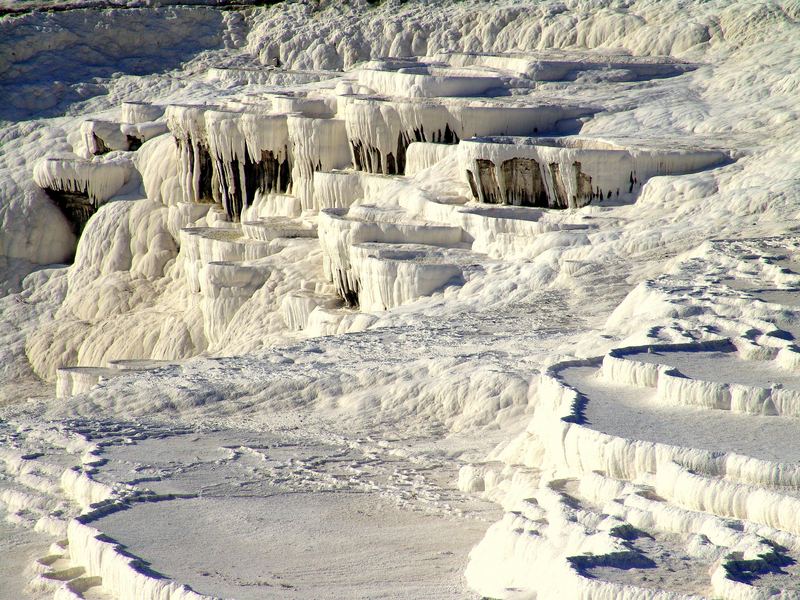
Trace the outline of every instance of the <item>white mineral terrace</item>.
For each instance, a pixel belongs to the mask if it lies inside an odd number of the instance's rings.
[[[129,150],[129,141],[122,131],[118,123],[96,120],[86,120],[81,127],[81,132],[84,138],[84,142],[87,148],[92,155],[102,154],[112,150]]]
[[[652,176],[687,173],[723,164],[728,157],[723,151],[688,148],[668,148],[628,147],[602,139],[572,136],[563,138],[494,138],[467,140],[459,146],[459,163],[475,198],[485,203],[578,208],[592,202],[613,201],[629,201],[639,194],[645,182]]]
[[[164,106],[145,102],[123,101],[121,108],[121,119],[122,123],[135,124],[157,121],[164,113]]]
[[[95,159],[90,161],[74,158],[47,158],[38,162],[33,173],[34,180],[40,187],[51,190],[85,195],[92,202],[97,206],[113,197],[128,180],[133,171],[130,159],[122,154],[111,158]]]
[[[565,102],[559,105],[548,104],[524,105],[502,101],[456,101],[447,99],[412,101],[403,98],[388,100],[359,95],[345,103],[344,112],[349,142],[353,148],[355,165],[361,170],[390,174],[403,174],[406,149],[413,141],[452,144],[471,137],[491,135],[534,135],[540,132],[551,132],[557,129],[558,123],[591,112],[589,108],[577,107]]]
[[[0,600],[442,599],[565,600],[787,600],[800,598],[800,158],[800,10],[794,2],[523,0],[337,2],[143,3],[32,0],[24,6],[0,1],[0,351]]]
[[[359,84],[376,92],[387,96],[420,97],[477,96],[482,95],[494,88],[500,88],[504,85],[502,79],[493,73],[476,69],[451,69],[420,64],[401,67],[395,70],[385,70],[362,68],[358,73]]]
[[[587,52],[579,53],[548,50],[537,52],[521,52],[497,54],[491,53],[450,51],[437,53],[433,56],[434,60],[445,62],[455,67],[476,67],[493,68],[510,71],[519,76],[538,81],[563,81],[577,78],[580,74],[595,71],[616,71],[615,79],[635,81],[643,78],[666,77],[674,76],[695,69],[697,65],[673,60],[663,57],[634,57],[623,54],[595,53]]]
[[[290,70],[275,68],[271,69],[262,67],[210,67],[207,72],[206,77],[209,82],[233,86],[237,86],[253,84],[282,85],[302,84],[321,81],[335,77],[338,74],[334,72],[316,71]]]

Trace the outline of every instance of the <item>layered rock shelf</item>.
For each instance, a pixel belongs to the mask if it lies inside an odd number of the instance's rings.
[[[80,234],[92,214],[120,190],[130,177],[134,167],[126,156],[116,156],[109,159],[86,160],[69,158],[50,158],[42,160],[36,165],[33,176],[36,183],[45,190],[70,222],[76,234]]]
[[[165,122],[161,119],[165,107],[142,102],[123,102],[121,109],[121,122],[93,119],[84,121],[81,127],[81,132],[86,149],[90,155],[100,155],[112,151],[135,151],[146,141],[165,133],[167,129]]]
[[[212,193],[213,200],[221,204],[232,221],[239,221],[243,209],[255,203],[256,194],[285,193],[290,190],[292,182],[292,168],[290,163],[288,131],[285,116],[264,114],[221,111],[207,111],[204,115],[208,140],[208,151],[213,158],[213,174],[217,185]]]
[[[345,114],[348,139],[352,149],[354,166],[359,170],[393,175],[405,173],[407,148],[413,142],[425,142],[441,144],[457,144],[462,140],[489,135],[530,135],[556,131],[559,122],[590,114],[596,109],[568,105],[521,105],[508,102],[487,100],[475,101],[442,99],[436,100],[378,99],[371,97],[354,97],[346,103]]]
[[[517,76],[541,82],[554,82],[573,81],[583,76],[604,75],[614,81],[638,81],[656,78],[674,77],[696,69],[698,65],[658,56],[650,57],[631,56],[623,54],[608,54],[600,55],[589,52],[567,52],[555,50],[536,52],[520,52],[504,54],[450,51],[437,53],[433,58],[458,68],[469,67],[495,68],[510,72]]]
[[[661,175],[683,174],[724,164],[729,158],[724,151],[693,149],[661,149],[623,145],[601,139],[572,136],[561,138],[494,138],[469,140],[459,145],[459,163],[475,199],[483,203],[552,208],[579,208],[591,203],[629,201],[635,198],[650,177]]]

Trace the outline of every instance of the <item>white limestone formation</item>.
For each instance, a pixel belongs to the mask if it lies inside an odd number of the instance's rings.
[[[501,139],[470,140],[459,145],[459,162],[476,200],[487,203],[558,208],[577,208],[593,202],[614,201],[630,201],[639,194],[644,183],[653,176],[686,173],[723,164],[727,158],[724,151],[668,148],[662,149],[627,147],[603,140],[578,137],[561,138]]]
[[[205,336],[212,344],[220,341],[228,324],[236,312],[269,277],[269,269],[254,265],[238,264],[222,261],[212,261],[205,263],[199,278],[199,283],[204,319]]]
[[[127,101],[123,101],[121,105],[121,120],[123,124],[127,124],[136,125],[146,123],[155,122],[163,116],[165,108],[160,105],[147,102]]]
[[[431,244],[456,245],[461,241],[462,231],[457,227],[409,221],[394,222],[390,215],[402,215],[401,211],[388,211],[370,207],[363,207],[347,213],[342,209],[328,209],[321,211],[319,219],[319,240],[325,252],[325,272],[334,283],[340,295],[352,306],[362,303],[362,289],[369,289],[365,302],[368,310],[383,309],[398,305],[441,288],[448,281],[457,277],[459,269],[452,265],[424,266],[426,261],[413,260],[424,257],[424,249],[419,247],[405,255],[412,261],[402,266],[392,256],[392,252],[398,252],[397,256],[405,256],[397,244]],[[411,285],[410,289],[395,292],[387,291],[396,284],[401,287]],[[364,245],[369,242],[386,244],[386,254],[381,252],[379,245]],[[396,272],[398,268],[409,271],[404,274]]]
[[[166,124],[162,121],[152,121],[133,124],[129,123],[122,123],[119,128],[122,133],[127,138],[128,146],[124,149],[133,150],[137,150],[145,142],[161,135],[168,131]]]
[[[255,221],[242,222],[242,231],[246,238],[267,242],[278,239],[309,238],[317,239],[317,231],[315,225],[307,221],[285,218],[272,218]]]
[[[579,77],[594,73],[601,75],[605,73],[610,75],[613,81],[635,81],[647,79],[676,76],[695,69],[697,65],[664,57],[655,56],[647,57],[608,53],[598,54],[589,52],[575,53],[552,50],[535,52],[521,52],[499,53],[445,51],[439,52],[432,57],[436,60],[445,62],[455,67],[477,67],[501,69],[511,71],[516,75],[537,81],[550,81],[555,82],[575,80]]]
[[[208,148],[209,142],[206,130],[204,114],[208,110],[212,110],[216,107],[186,105],[169,105],[165,114],[168,128],[174,137],[178,147],[178,178],[185,200],[192,202],[209,202],[213,200],[214,189],[218,189],[219,182],[214,180],[213,161]]]
[[[287,294],[283,299],[281,303],[281,312],[287,328],[291,331],[300,331],[307,328],[311,314],[318,309],[324,310],[329,309],[335,309],[338,302],[336,300],[317,295],[306,291]]]
[[[770,561],[782,561],[797,548],[796,487],[798,482],[797,451],[790,442],[796,416],[791,407],[771,398],[793,398],[794,374],[775,358],[782,352],[797,352],[790,339],[776,331],[774,322],[758,321],[768,306],[751,303],[750,322],[772,333],[764,336],[755,327],[743,332],[746,337],[729,339],[709,336],[709,340],[617,347],[600,359],[563,362],[550,368],[538,384],[539,401],[528,430],[501,452],[507,464],[537,464],[553,470],[553,478],[544,478],[536,491],[527,491],[544,509],[541,516],[496,523],[475,551],[467,573],[485,593],[503,594],[508,587],[535,589],[546,596],[557,593],[544,587],[540,580],[519,578],[520,568],[505,569],[510,562],[548,569],[566,559],[570,567],[563,576],[590,598],[610,593],[623,597],[649,597],[647,590],[632,584],[597,590],[600,564],[630,570],[644,557],[636,541],[622,549],[606,548],[607,558],[579,559],[574,549],[559,545],[567,532],[551,528],[565,510],[585,526],[577,538],[586,541],[627,522],[661,544],[677,534],[682,541],[677,550],[708,561],[708,577],[694,588],[714,597],[743,598],[791,597],[791,591],[759,586],[759,579],[771,573]],[[692,301],[684,279],[700,272],[713,279],[715,270],[736,276],[708,286],[709,295],[695,300],[716,306],[723,324],[722,307],[737,300],[727,285],[756,290],[747,283],[763,277],[793,278],[794,272],[780,271],[770,259],[757,266],[758,255],[746,252],[760,243],[730,241],[711,244],[716,250],[685,261],[676,273],[650,284],[672,302]],[[505,484],[486,470],[473,467],[463,473],[462,487],[497,489]],[[644,554],[651,569],[659,569],[665,555]],[[561,495],[555,504],[543,505],[544,496],[555,488]],[[793,247],[792,240],[760,242],[761,252],[772,243]],[[680,591],[682,583],[667,576],[661,582]],[[563,477],[576,479],[567,495],[564,491]],[[658,304],[640,305],[639,311],[660,310]],[[782,385],[768,388],[761,383],[780,378]],[[543,520],[552,524],[548,530],[537,525]]]
[[[501,78],[492,73],[476,69],[458,69],[433,66],[422,63],[410,65],[394,69],[368,68],[374,65],[369,64],[358,70],[358,81],[360,85],[382,95],[389,96],[431,98],[429,97],[480,96],[494,88],[502,88],[503,82]],[[394,66],[375,64],[375,67]]]
[[[285,86],[296,84],[303,84],[316,82],[335,77],[335,72],[292,70],[275,68],[270,66],[260,67],[227,67],[217,66],[209,68],[206,74],[206,79],[211,83],[229,86],[239,86],[255,84]]]
[[[151,6],[36,0],[30,7],[0,6],[0,45],[0,136],[0,597],[196,600],[269,594],[316,597],[561,598],[663,600],[795,598],[800,557],[800,301],[798,81],[798,10],[792,2],[471,2],[288,2],[265,6]]]
[[[92,155],[97,155],[104,154],[113,150],[128,150],[130,145],[127,136],[121,131],[119,123],[97,120],[86,120],[81,126],[81,133],[84,139],[84,143],[86,147]]]
[[[273,115],[219,111],[206,111],[204,115],[208,142],[208,150],[213,159],[216,187],[212,189],[212,197],[223,206],[231,220],[239,220],[244,208],[254,203],[256,194],[285,193],[291,188],[291,162],[290,145],[285,115]]]
[[[351,165],[350,153],[346,143],[345,122],[338,118],[323,119],[290,114],[287,118],[288,131],[293,153],[292,175],[293,193],[299,199],[303,211],[316,211],[320,208],[315,203],[313,188],[314,173],[346,168]]]
[[[241,218],[242,222],[249,221],[271,217],[297,217],[301,216],[302,208],[299,198],[290,194],[276,194],[272,193],[264,194],[257,192],[254,201],[252,205],[243,209]]]
[[[396,307],[441,290],[449,284],[459,284],[463,282],[462,271],[458,262],[469,260],[469,255],[461,259],[456,251],[435,249],[418,244],[390,244],[362,243],[351,246],[349,256],[350,272],[343,279],[347,279],[347,289],[341,293],[346,298],[357,295],[359,308],[367,311],[384,310]]]
[[[216,262],[231,263],[258,259],[271,254],[269,244],[259,241],[245,238],[238,227],[186,227],[180,230],[180,251],[183,272],[186,277],[190,290],[199,291],[202,272],[209,263]]]
[[[265,94],[265,98],[269,101],[271,110],[276,113],[289,115],[295,113],[309,118],[324,119],[335,116],[338,102],[336,97],[323,94],[314,94],[303,91],[281,91]]]
[[[114,376],[120,374],[119,370],[107,368],[90,368],[72,367],[58,369],[56,383],[56,397],[61,398],[65,398],[85,392],[91,389],[105,378]]]
[[[319,171],[313,174],[313,194],[314,202],[320,211],[327,209],[345,209],[350,207],[353,203],[363,199],[365,194],[364,190],[366,183],[366,174],[360,171],[341,170],[329,172]]]
[[[571,119],[592,111],[571,105],[523,104],[502,101],[484,100],[469,101],[444,99],[419,100],[397,99],[387,100],[370,97],[356,96],[346,104],[344,111],[348,140],[352,149],[354,163],[357,169],[375,173],[401,174],[405,172],[407,147],[414,141],[450,144],[475,137],[491,135],[533,135],[555,130],[559,121]]]
[[[50,158],[39,162],[34,171],[34,179],[39,186],[48,190],[85,196],[88,201],[94,204],[95,208],[113,197],[129,179],[133,170],[130,160],[126,156],[121,155],[89,161],[70,158]]]
[[[406,161],[405,174],[408,176],[413,176],[426,169],[430,168],[446,158],[454,155],[456,151],[455,147],[448,145],[429,142],[413,142],[406,148]]]
[[[116,194],[130,179],[134,170],[129,158],[124,155],[109,155],[101,158],[97,157],[90,161],[74,158],[47,158],[39,161],[34,170],[34,182],[45,190],[70,223],[75,233],[79,236],[90,216],[103,204]]]

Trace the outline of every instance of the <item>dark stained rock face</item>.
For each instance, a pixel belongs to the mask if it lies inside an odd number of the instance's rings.
[[[52,189],[51,187],[44,190],[51,199],[55,203],[71,224],[73,232],[79,237],[90,217],[96,212],[97,208],[90,198],[87,190],[83,192],[70,192]]]
[[[135,151],[140,148],[144,141],[140,138],[131,135],[127,135],[127,138],[130,151]]]
[[[477,159],[476,162],[478,170],[478,181],[484,202],[495,204],[504,204],[504,197],[501,193],[500,187],[497,180],[494,162],[487,159]]]
[[[351,139],[350,143],[354,167],[356,170],[389,175],[401,175],[405,174],[407,148],[413,142],[429,142],[451,145],[456,144],[461,140],[455,131],[446,123],[444,130],[439,129],[427,135],[423,126],[412,130],[398,133],[396,150],[384,154],[380,149],[366,141],[358,139]]]
[[[527,158],[513,158],[503,162],[501,167],[506,184],[505,191],[505,203],[517,206],[527,206],[548,207],[548,196],[543,182],[539,165],[535,160]]]
[[[254,161],[250,158],[250,154],[245,148],[245,156],[243,164],[237,157],[226,163],[222,157],[216,157],[214,164],[214,175],[219,184],[219,194],[217,200],[222,203],[231,221],[239,221],[244,208],[252,205],[255,200],[256,193],[287,193],[290,189],[292,181],[291,166],[288,156],[288,148],[284,148],[283,154],[285,158],[281,161],[273,150],[260,150],[260,160]],[[241,173],[245,176],[242,182]]]
[[[92,147],[88,148],[93,155],[101,155],[110,152],[111,150],[106,144],[96,133],[92,133]]]
[[[344,301],[346,306],[352,308],[359,308],[359,291],[360,285],[358,280],[353,281],[348,277],[347,273],[340,269],[336,269],[334,273],[334,284],[339,295]]]
[[[499,170],[492,160],[481,158],[475,160],[477,176],[470,170],[465,171],[473,198],[486,203],[519,206],[561,209],[584,206],[597,199],[610,198],[612,190],[604,191],[599,188],[593,190],[592,177],[582,171],[582,164],[578,161],[565,166],[557,162],[544,164],[532,158],[516,157],[502,161]],[[574,178],[571,185],[567,185],[567,178]],[[569,188],[577,192],[570,196]]]
[[[554,208],[568,208],[568,195],[563,180],[561,170],[559,163],[553,162],[548,165],[550,171],[552,184],[553,184],[549,200],[549,204]]]

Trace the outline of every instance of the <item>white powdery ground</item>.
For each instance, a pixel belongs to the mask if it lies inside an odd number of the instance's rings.
[[[106,366],[118,358],[181,361],[201,352],[228,355],[110,379],[83,396],[8,406],[3,475],[15,494],[4,497],[13,517],[71,544],[52,548],[41,569],[56,565],[32,587],[71,597],[197,597],[175,584],[155,579],[93,536],[106,528],[156,569],[202,593],[244,595],[244,589],[280,593],[285,582],[309,597],[399,597],[417,574],[408,597],[461,597],[467,592],[455,571],[491,513],[473,494],[481,491],[508,511],[471,555],[467,581],[480,594],[502,597],[680,597],[687,593],[758,599],[774,587],[790,598],[795,579],[771,568],[797,556],[796,468],[703,451],[740,451],[765,461],[795,458],[757,426],[766,419],[782,432],[793,430],[794,399],[788,392],[709,388],[700,381],[761,385],[752,375],[737,381],[702,360],[704,347],[691,348],[697,368],[682,382],[637,366],[613,371],[644,415],[655,436],[649,436],[617,409],[595,361],[535,377],[546,366],[570,354],[599,356],[616,346],[694,341],[721,336],[736,340],[739,360],[775,361],[790,389],[793,350],[780,340],[795,329],[792,273],[793,237],[748,245],[700,244],[707,239],[789,233],[798,210],[797,7],[791,3],[669,6],[644,1],[624,8],[585,3],[410,4],[374,9],[296,4],[247,14],[177,10],[173,27],[228,49],[201,55],[174,76],[122,76],[100,82],[110,93],[69,109],[74,116],[7,125],[3,153],[3,245],[9,268],[5,286],[14,290],[31,264],[68,259],[73,241],[67,225],[31,181],[35,159],[56,152],[84,155],[79,113],[114,121],[119,100],[252,105],[269,87],[237,88],[203,72],[245,46],[265,63],[279,61],[289,68],[336,69],[379,56],[433,55],[443,49],[502,52],[569,46],[675,56],[704,65],[675,79],[640,81],[622,66],[579,74],[574,82],[510,83],[517,95],[605,108],[580,131],[621,141],[718,146],[735,150],[736,163],[717,170],[647,180],[634,204],[591,206],[564,213],[457,206],[469,193],[457,155],[432,153],[412,181],[360,175],[339,184],[336,176],[310,178],[317,159],[327,170],[339,166],[336,141],[343,131],[372,142],[384,163],[398,128],[418,118],[408,103],[347,102],[357,85],[391,86],[399,79],[369,70],[335,87],[341,106],[299,96],[269,101],[284,111],[340,111],[328,124],[293,115],[286,134],[295,139],[297,197],[264,200],[264,214],[296,217],[297,209],[344,208],[358,196],[363,207],[317,218],[322,250],[304,241],[274,242],[267,226],[225,226],[218,210],[196,212],[179,203],[200,184],[172,152],[170,136],[152,140],[134,156],[143,184],[135,178],[86,227],[72,269],[37,272],[25,281],[23,292],[3,298],[4,396],[15,401],[35,385],[34,373],[52,379],[58,366]],[[431,290],[413,278],[437,277],[444,252],[402,247],[382,256],[369,244],[430,243],[434,225],[462,228],[471,239],[459,286],[397,308]],[[166,530],[191,536],[200,514],[220,536],[207,561],[194,558],[204,540],[184,544],[185,559],[157,540],[141,524],[164,521]],[[370,315],[325,304],[333,297],[332,266],[364,284],[370,308],[396,307]],[[373,571],[313,543],[316,535],[347,553],[360,549],[341,538],[363,526],[364,547],[379,547]],[[260,559],[269,578],[224,565],[234,547],[249,559],[278,527],[295,522]],[[33,73],[20,70],[14,111],[52,109]],[[481,61],[519,77],[545,73],[534,58],[457,55],[459,61]],[[182,111],[194,143],[225,122],[225,111]],[[30,16],[28,26],[45,23],[84,34],[86,14]],[[448,93],[450,83],[417,72],[410,94]],[[160,37],[157,13],[129,11],[138,31]],[[17,27],[2,57],[27,45],[34,55],[42,43]],[[725,446],[710,439],[715,424],[743,423]],[[563,382],[585,394],[587,423],[580,422]],[[59,97],[67,102],[99,92],[69,81]],[[52,570],[86,568],[71,584],[60,585]],[[331,97],[332,83],[298,85],[299,91]],[[381,532],[394,519],[416,533],[409,537]],[[178,62],[200,48],[192,36],[172,57]],[[232,159],[249,131],[229,132]],[[707,567],[676,575],[684,556]],[[89,506],[112,498],[132,506],[115,512],[116,505]],[[691,420],[712,409],[702,432]],[[63,434],[47,430],[42,418],[60,423]],[[419,113],[438,123],[441,107]],[[696,252],[671,265],[668,259],[696,247]],[[648,440],[683,446],[652,450]],[[385,121],[360,118],[379,109]],[[400,249],[413,258],[397,268]]]
[[[424,481],[433,465],[413,464],[399,458],[372,459],[360,452],[284,436],[228,431],[142,441],[136,448],[113,447],[105,455],[109,460],[95,478],[137,481],[161,494],[196,493],[196,498],[139,504],[102,518],[93,524],[128,547],[136,555],[148,557],[151,567],[189,584],[199,592],[238,598],[282,597],[288,592],[297,597],[318,597],[323,589],[325,595],[363,597],[459,597],[463,592],[461,581],[465,550],[478,541],[493,511],[478,519],[441,518],[442,506],[455,498]],[[402,562],[397,560],[398,548],[415,548]],[[409,505],[424,506],[426,493],[432,510],[411,510]],[[158,532],[150,530],[149,523],[162,522]]]

